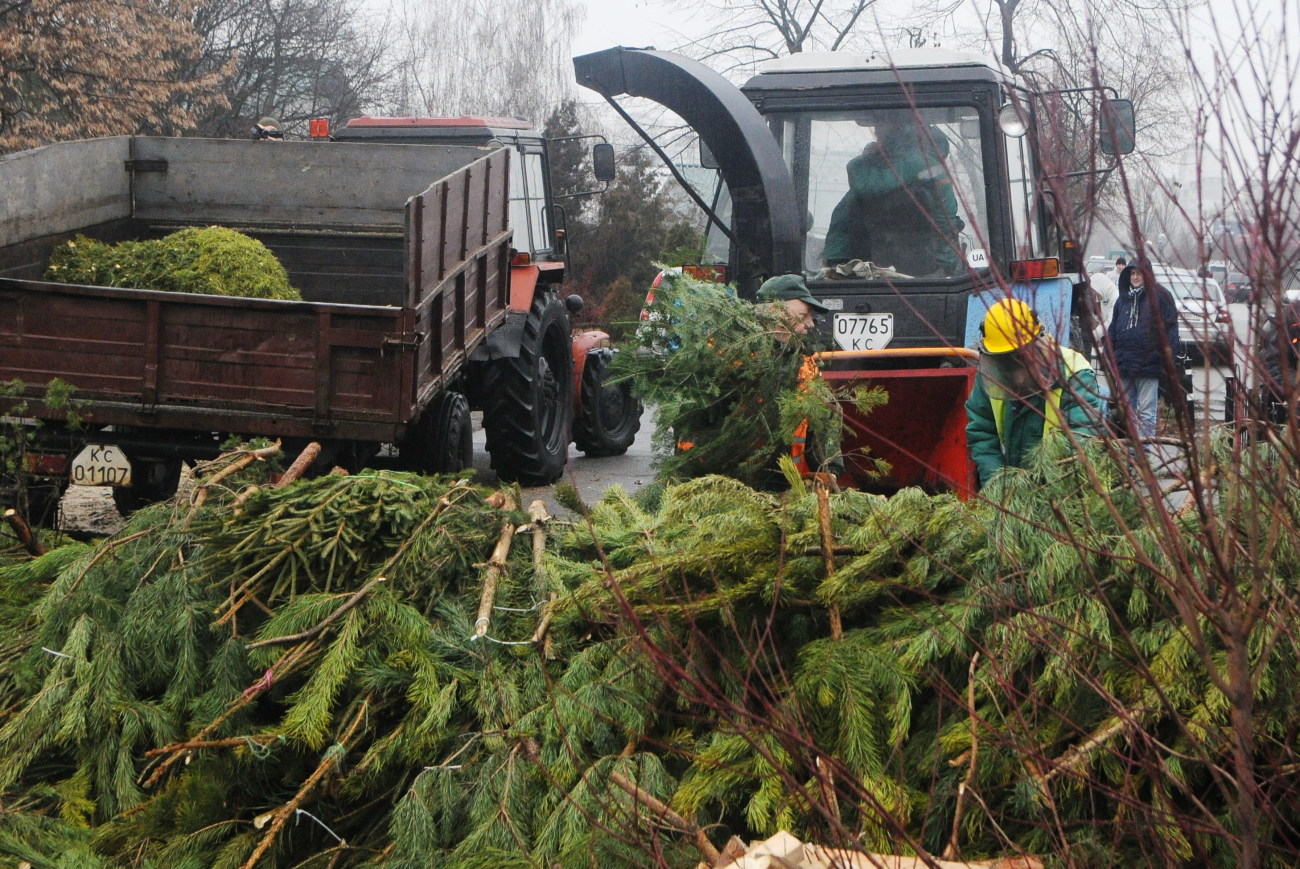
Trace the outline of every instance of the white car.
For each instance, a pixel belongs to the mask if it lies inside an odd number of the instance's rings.
[[[1180,335],[1188,349],[1196,348],[1205,359],[1215,355],[1221,356],[1229,354],[1233,339],[1232,319],[1222,287],[1212,277],[1200,277],[1193,271],[1154,263],[1152,270],[1157,283],[1171,293],[1178,308]]]

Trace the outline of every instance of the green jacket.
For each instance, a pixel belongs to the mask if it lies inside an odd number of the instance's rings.
[[[1104,404],[1098,390],[1095,372],[1081,355],[1067,348],[1061,348],[1063,363],[1058,388],[1051,391],[1051,397],[1059,403],[1059,417],[1048,410],[1048,395],[1038,395],[1026,402],[995,402],[990,400],[981,377],[977,376],[971,394],[966,403],[968,423],[966,428],[968,449],[976,466],[981,489],[1003,466],[1022,467],[1029,453],[1042,441],[1048,416],[1057,418],[1072,431],[1087,435],[1098,435],[1104,411]],[[1000,406],[1002,415],[1002,430],[1000,435],[994,409]]]
[[[948,140],[936,130],[932,143],[938,153],[927,157],[915,139],[904,138],[892,146],[888,157],[877,143],[870,146],[846,165],[849,189],[832,212],[822,256],[828,266],[854,259],[871,260],[878,265],[889,265],[908,275],[918,276],[940,271],[947,276],[963,271],[963,261],[956,247],[957,236],[962,227],[952,182],[942,170],[942,162],[949,150]]]

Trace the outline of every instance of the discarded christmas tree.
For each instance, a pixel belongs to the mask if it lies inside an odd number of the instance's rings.
[[[738,298],[731,288],[683,274],[664,274],[636,336],[636,346],[621,352],[614,362],[618,376],[631,378],[637,393],[655,409],[658,470],[662,478],[672,480],[720,473],[762,488],[785,485],[776,471],[778,457],[789,454],[798,428],[808,429],[808,456],[814,469],[837,457],[841,422],[835,401],[840,397],[865,409],[882,400],[880,392],[863,387],[850,396],[835,396],[827,382],[816,376],[817,366],[809,356],[817,348],[812,337],[790,333],[781,309],[771,304],[755,304]]]
[[[1278,866],[1293,858],[1295,708],[1285,687],[1295,679],[1294,590],[1300,559],[1293,535],[1237,535],[1233,547],[1255,538],[1269,570],[1244,557],[1224,565],[1213,529],[1243,529],[1250,515],[1296,515],[1295,485],[1224,488],[1209,512],[1177,512],[1164,527],[1102,443],[1085,444],[1087,462],[1059,440],[1029,469],[1005,474],[979,502],[905,491],[889,498],[805,484],[786,464],[788,492],[766,493],[715,475],[667,487],[653,509],[615,490],[572,523],[528,517],[512,498],[453,479],[370,471],[273,487],[265,463],[234,454],[198,471],[198,495],[142,510],[116,538],[61,547],[0,572],[6,642],[1,650],[0,851],[36,866],[692,866],[734,835],[751,839],[785,829],[803,840],[858,850],[978,857],[1026,852],[1071,865],[1230,865],[1241,849],[1239,769],[1254,766],[1254,835]],[[1258,470],[1285,479],[1288,454],[1263,443],[1249,453]],[[1254,622],[1231,622],[1234,609],[1212,606],[1236,595],[1255,602]],[[1243,697],[1234,659],[1244,652],[1253,679]],[[1224,627],[1246,627],[1238,645]]]

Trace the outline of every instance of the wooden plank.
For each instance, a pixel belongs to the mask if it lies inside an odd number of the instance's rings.
[[[400,339],[407,314],[400,308],[369,308],[301,303],[268,303],[166,293],[117,290],[97,298],[89,287],[63,292],[59,285],[0,282],[0,303],[13,314],[0,329],[0,380],[18,379],[41,387],[55,375],[74,385],[77,397],[90,402],[92,412],[97,401],[123,404],[160,414],[177,409],[212,430],[250,431],[249,419],[229,419],[227,411],[259,413],[264,419],[250,430],[274,434],[282,419],[306,418],[402,421],[405,408],[398,392],[411,383],[401,370],[409,361],[391,345]]]

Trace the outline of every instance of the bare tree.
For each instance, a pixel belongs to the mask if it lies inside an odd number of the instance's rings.
[[[301,127],[308,118],[326,117],[337,123],[356,115],[380,101],[387,74],[385,63],[386,23],[366,20],[361,5],[350,0],[209,0],[196,12],[195,25],[204,38],[204,53],[195,72],[226,67],[221,86],[229,104],[223,111],[208,111],[199,125],[200,134],[214,136],[242,136],[260,115],[276,116],[286,130]]]
[[[200,53],[201,41],[191,24],[194,0],[142,0],[136,3],[117,3],[106,0],[17,0],[0,5],[0,151],[14,150],[64,139],[140,132],[175,133],[192,129],[196,116],[222,103],[216,71],[191,76],[192,62]]]
[[[669,4],[678,10],[718,24],[707,34],[682,46],[681,50],[726,72],[735,69],[747,69],[759,62],[777,57],[809,51],[835,50],[851,46],[867,13],[877,0],[709,0],[703,3],[676,1]]]
[[[398,49],[401,78],[391,108],[401,114],[522,116],[539,124],[570,94],[572,86],[571,37],[581,22],[582,8],[573,0],[536,0],[525,7],[474,0],[408,0],[396,11],[402,41]]]

